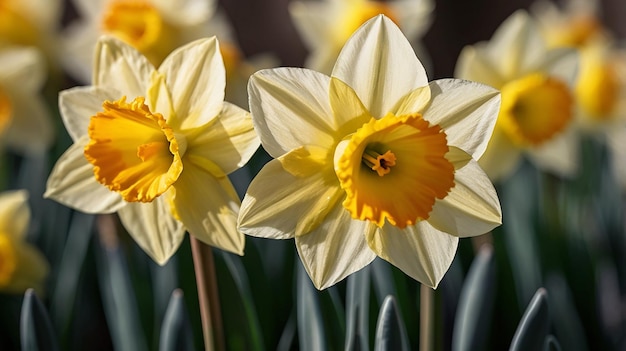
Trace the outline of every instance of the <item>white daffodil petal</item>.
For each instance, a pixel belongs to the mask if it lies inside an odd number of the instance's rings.
[[[377,255],[391,263],[416,280],[432,288],[436,288],[448,269],[455,255],[458,244],[458,237],[446,234],[434,228],[427,221],[420,221],[414,226],[408,227],[403,230],[388,224],[381,229],[373,232],[368,237],[369,246]]]
[[[579,54],[574,48],[559,48],[548,51],[543,60],[541,69],[549,72],[550,76],[559,78],[565,82],[568,86],[573,87],[575,86],[578,75],[579,59]]]
[[[94,51],[97,39],[101,33],[97,23],[93,22],[88,22],[78,21],[68,25],[64,30],[61,42],[62,51],[68,53],[60,56],[61,63],[64,69],[74,78],[85,83],[91,82],[93,73],[92,68],[94,57]]]
[[[333,17],[329,15],[329,5],[323,2],[297,1],[293,1],[289,3],[288,9],[293,19],[293,23],[305,44],[312,52],[329,45],[324,39],[329,37],[325,35],[333,26],[332,21]]]
[[[442,79],[430,83],[431,91],[431,103],[423,113],[425,119],[433,124],[437,124],[443,128],[446,133],[449,145],[458,147],[477,159],[484,153],[494,128],[500,106],[500,96],[499,91],[489,86],[473,82],[454,79]]]
[[[91,117],[104,110],[102,106],[105,101],[114,101],[119,99],[123,96],[113,90],[94,86],[76,87],[59,92],[59,106],[63,122],[70,136],[74,142],[87,134]]]
[[[147,90],[150,79],[151,72],[154,68],[143,55],[139,53],[136,49],[120,40],[110,36],[101,36],[96,45],[93,72],[93,86],[114,87],[125,95],[129,102],[139,96],[144,96]]]
[[[539,147],[526,150],[527,154],[538,167],[562,176],[569,177],[573,177],[577,172],[579,168],[579,146],[577,137],[573,128],[569,129],[556,136]]]
[[[502,215],[499,200],[493,184],[475,160],[471,159],[470,155],[466,154],[466,159],[459,158],[455,163],[455,184],[446,197],[436,202],[428,220],[431,225],[437,229],[455,236],[466,237],[481,235],[486,233],[502,223]],[[457,153],[464,154],[463,150],[455,149]]]
[[[184,169],[174,186],[175,194],[173,201],[175,212],[191,235],[211,246],[243,256],[244,242],[244,236],[237,229],[237,218],[240,202],[234,189],[227,177],[216,178],[198,166],[190,162],[186,162]]]
[[[209,159],[222,169],[224,173],[228,174],[245,165],[253,154],[258,149],[260,142],[254,130],[251,117],[249,113],[233,104],[225,102],[222,111],[214,122],[206,125],[193,132],[191,136],[187,136],[188,146],[186,153],[195,155]]]
[[[111,191],[95,179],[93,165],[88,162],[84,156],[84,148],[88,141],[88,136],[85,136],[67,149],[64,154],[59,158],[50,175],[47,182],[47,187],[44,197],[53,199],[67,206],[81,211],[87,213],[112,213],[118,210],[126,204],[122,199],[118,193]]]
[[[36,25],[45,30],[50,30],[55,28],[59,25],[61,17],[62,1],[60,0],[21,0],[20,4],[29,15],[33,17]]]
[[[430,0],[396,0],[387,2],[388,6],[392,9],[392,12],[397,23],[406,37],[410,40],[417,37],[421,37],[431,25],[431,20],[430,16],[434,9],[434,3]]]
[[[491,61],[499,67],[498,71],[502,73],[505,79],[515,79],[519,73],[531,73],[527,71],[532,67],[532,65],[540,60],[545,52],[545,44],[534,21],[525,10],[518,10],[506,19],[496,31],[486,48]]]
[[[225,72],[223,60],[215,37],[194,41],[175,50],[165,59],[159,70],[165,77],[168,88],[172,92],[173,106],[176,113],[177,120],[168,120],[169,124],[181,129],[189,129],[206,124],[218,115],[222,109],[222,104],[224,99],[225,79]]]
[[[160,11],[165,18],[171,22],[181,26],[189,26],[198,25],[209,20],[215,8],[215,1],[211,0],[150,0]]]
[[[410,91],[428,84],[427,75],[422,65],[417,58],[410,44],[396,25],[386,17],[380,15],[365,23],[346,43],[339,56],[333,70],[332,76],[340,79],[354,89],[361,100],[373,117],[379,118],[384,116],[396,103]]]
[[[329,183],[329,179],[336,178],[332,169],[325,172],[313,172],[307,177],[301,177],[295,176],[285,170],[279,160],[272,160],[264,166],[251,183],[243,200],[239,218],[239,227],[242,232],[249,235],[267,238],[284,239],[294,237],[299,229],[305,234],[308,228],[313,228],[321,222],[338,203],[337,194],[342,192],[337,183]]]
[[[131,236],[136,242],[154,261],[160,265],[164,265],[176,251],[184,238],[185,230],[184,226],[172,216],[167,203],[169,194],[165,193],[150,203],[128,203],[128,205],[118,210],[118,214],[123,225]]]
[[[289,151],[305,145],[315,145],[325,149],[331,148],[335,144],[334,135],[339,126],[335,122],[332,111],[330,107],[328,94],[330,78],[320,73],[305,69],[293,68],[279,68],[268,70],[262,70],[254,74],[249,80],[248,89],[250,100],[250,106],[255,129],[259,135],[263,147],[272,157],[277,158]]]
[[[343,206],[336,206],[318,228],[307,234],[295,238],[296,246],[304,267],[316,288],[321,290],[329,287],[342,280],[349,275],[365,267],[375,259],[376,255],[369,248],[365,239],[368,233],[376,230],[376,226],[369,222],[353,220]]]
[[[9,235],[15,239],[21,239],[25,234],[29,224],[31,214],[28,202],[29,193],[25,190],[13,190],[0,193],[0,233]]]
[[[46,78],[45,63],[45,59],[39,50],[33,47],[17,47],[0,51],[0,53],[0,81],[0,85],[6,87],[10,86],[21,91],[33,93],[38,92],[44,83]]]
[[[507,135],[499,128],[496,127],[489,142],[489,145],[484,153],[478,161],[480,166],[490,178],[494,182],[506,177],[513,172],[520,162],[522,154],[519,148],[511,142]]]
[[[12,101],[14,105],[15,113],[6,133],[3,136],[7,145],[11,146],[17,152],[30,155],[41,155],[45,153],[52,144],[54,139],[55,130],[48,108],[42,98],[38,96],[24,96],[20,94],[14,95]]]
[[[505,83],[504,79],[496,69],[497,65],[493,63],[488,55],[485,55],[484,43],[479,43],[479,44],[464,47],[458,57],[454,76],[458,78],[474,81],[489,85],[495,88],[501,88]]]

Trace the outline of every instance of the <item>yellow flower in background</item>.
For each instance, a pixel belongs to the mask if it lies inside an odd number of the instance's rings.
[[[457,63],[455,76],[483,83],[501,90],[502,102],[497,123],[485,154],[479,159],[479,163],[492,180],[499,180],[511,174],[520,162],[522,154],[528,156],[538,167],[562,176],[571,176],[578,170],[578,144],[573,128],[575,101],[573,87],[576,76],[578,56],[575,50],[565,48],[549,49],[542,38],[537,25],[526,12],[520,10],[506,19],[496,31],[490,41],[466,47],[462,50]]]
[[[204,27],[211,17],[214,9],[214,1],[209,0],[73,0],[80,18],[69,26],[64,34],[62,63],[68,72],[81,81],[88,82],[91,76],[94,47],[99,36],[105,34],[114,36],[137,49],[155,66],[159,66],[165,57],[176,48],[191,41],[207,36]]]
[[[598,131],[605,132],[624,122],[626,115],[626,51],[618,48],[608,30],[603,26],[599,16],[599,2],[592,0],[568,0],[561,9],[551,2],[540,2],[534,5],[533,12],[541,26],[542,32],[551,47],[570,47],[580,50],[580,61],[578,78],[576,82],[575,95],[577,106],[576,111],[577,121],[581,130],[589,132]]]
[[[388,17],[378,16],[359,29],[343,48],[330,77],[308,69],[282,68],[259,71],[251,77],[249,85],[250,105],[254,123],[264,148],[274,159],[263,168],[251,183],[243,201],[239,218],[239,228],[245,233],[253,236],[278,239],[294,238],[299,255],[307,272],[318,289],[329,287],[367,265],[377,256],[387,260],[413,278],[431,287],[436,287],[452,262],[458,243],[458,238],[484,234],[501,223],[500,204],[492,184],[475,160],[483,153],[495,122],[500,101],[498,91],[487,86],[471,82],[451,79],[428,82],[425,71],[409,43],[395,24]]]
[[[33,47],[7,47],[0,50],[0,148],[5,146],[22,155],[40,155],[47,151],[54,139],[54,126],[42,96],[41,91],[46,79],[45,60],[39,50]]]
[[[62,4],[60,0],[0,0],[0,48],[7,46],[34,46],[43,50],[47,55],[51,56],[55,51],[55,43],[54,36],[60,23]]]
[[[290,3],[289,10],[295,25],[310,53],[305,66],[326,74],[330,74],[338,55],[348,38],[366,21],[378,14],[383,14],[395,22],[412,43],[420,58],[424,59],[426,52],[421,46],[419,40],[429,27],[431,14],[435,4],[430,0],[400,0],[382,1],[360,0],[324,0],[320,1],[294,1]]]
[[[41,294],[44,290],[44,282],[49,270],[48,263],[42,254],[33,246],[27,242],[25,238],[30,220],[30,212],[27,201],[28,195],[25,190],[16,190],[0,192],[0,291],[11,293],[22,293],[29,288],[33,288]]]
[[[92,86],[74,88],[61,92],[59,103],[64,123],[74,143],[57,162],[48,180],[45,196],[86,213],[111,213],[117,211],[124,226],[139,245],[159,264],[164,264],[178,248],[186,230],[204,243],[238,254],[243,254],[244,238],[235,228],[240,201],[227,175],[245,164],[259,146],[249,113],[234,105],[224,101],[225,72],[217,41],[214,37],[195,41],[172,52],[157,70],[132,47],[112,37],[103,37],[98,41]]]

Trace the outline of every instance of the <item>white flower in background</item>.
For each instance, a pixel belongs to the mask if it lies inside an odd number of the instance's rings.
[[[22,155],[31,155],[42,154],[49,148],[53,141],[55,132],[51,117],[41,93],[42,88],[46,79],[46,70],[45,59],[38,49],[31,47],[7,47],[0,50],[0,147],[5,146]]]
[[[206,36],[204,27],[212,16],[215,4],[213,0],[73,0],[80,18],[68,27],[64,34],[62,61],[66,70],[76,78],[87,83],[91,77],[94,47],[101,34],[113,35],[131,45],[141,52],[153,65],[158,66],[168,54],[176,48],[193,40]]]
[[[330,74],[340,51],[350,36],[366,21],[378,14],[383,14],[396,23],[411,43],[419,58],[424,61],[426,57],[426,52],[420,44],[420,39],[429,27],[434,4],[431,0],[400,0],[382,1],[360,0],[334,0],[304,1],[298,0],[290,3],[289,10],[295,25],[310,53],[305,66],[309,68],[326,74]]]
[[[573,48],[548,48],[535,21],[521,9],[504,21],[496,31],[490,41],[465,47],[460,54],[454,76],[490,85],[502,91],[502,102],[497,123],[486,151],[478,162],[493,181],[508,177],[515,170],[524,154],[539,168],[563,176],[572,176],[578,171],[578,141],[573,122],[575,106],[574,87],[577,72],[578,54]]]
[[[45,53],[47,57],[53,57],[58,49],[55,36],[60,25],[60,21],[62,5],[61,0],[0,0],[0,48],[4,46],[34,46],[39,48]]]

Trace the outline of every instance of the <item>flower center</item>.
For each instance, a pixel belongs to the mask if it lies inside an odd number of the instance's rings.
[[[152,64],[158,66],[174,47],[175,31],[166,23],[157,9],[150,4],[144,1],[111,1],[103,16],[102,23],[103,31],[114,35],[126,42],[134,47],[147,57]]]
[[[378,120],[373,118],[349,137],[340,142],[335,151],[335,171],[342,187],[347,195],[343,205],[355,219],[368,220],[382,226],[386,220],[391,224],[402,228],[428,218],[436,199],[443,199],[454,185],[454,166],[444,157],[448,151],[446,135],[438,125],[431,125],[418,114],[402,116],[396,116],[391,113]]]
[[[186,146],[185,138],[174,133],[161,114],[151,112],[144,102],[144,98],[140,96],[129,104],[123,96],[119,101],[102,103],[104,111],[92,116],[88,129],[90,140],[84,151],[85,157],[94,167],[94,174],[97,180],[111,190],[120,193],[124,200],[131,202],[150,202],[163,193],[177,180],[182,171],[182,159]]]
[[[498,124],[514,142],[521,146],[530,145],[536,146],[550,139],[565,128],[572,119],[573,111],[573,97],[568,87],[560,80],[535,73],[505,84],[501,90],[502,102],[498,120]]]
[[[578,79],[576,87],[576,98],[586,115],[595,120],[603,120],[609,117],[614,109],[618,101],[620,85],[615,67],[612,62],[600,57],[595,57],[593,55],[583,55],[580,67]]]
[[[10,99],[4,91],[0,87],[0,135],[6,130],[9,125],[12,118],[12,104]]]
[[[383,14],[393,21],[397,23],[395,14],[391,7],[383,2],[373,1],[359,1],[352,5],[348,15],[343,22],[341,33],[342,34],[335,37],[341,41],[341,47],[350,36],[364,23],[376,15]]]
[[[17,261],[16,252],[14,244],[12,240],[9,236],[4,233],[0,233],[0,288],[9,284],[17,267]]]
[[[591,15],[580,15],[573,18],[564,25],[548,34],[548,43],[555,46],[582,47],[591,40],[590,39],[597,35],[602,31],[602,27],[596,18]]]
[[[36,27],[19,11],[18,5],[15,1],[5,0],[0,0],[0,38],[16,45],[33,45],[37,43],[38,36]]]

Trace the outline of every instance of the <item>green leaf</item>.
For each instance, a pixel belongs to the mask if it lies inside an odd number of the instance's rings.
[[[179,289],[175,289],[172,294],[163,320],[160,336],[159,351],[173,351],[186,350],[190,351],[194,350],[193,337],[189,320],[183,297],[183,292]]]
[[[345,350],[354,350],[365,351],[369,350],[369,315],[370,293],[370,265],[351,275],[347,279],[346,306],[346,333]]]
[[[21,342],[21,349],[24,351],[48,350],[53,351],[59,350],[58,343],[53,328],[46,310],[41,302],[32,289],[28,289],[25,293],[21,311],[21,318],[20,322],[21,328],[20,334]]]
[[[145,335],[140,322],[139,313],[135,294],[131,282],[125,257],[120,248],[114,221],[112,215],[100,215],[97,219],[97,224],[102,250],[97,250],[98,275],[105,313],[115,350],[128,351],[140,351],[147,350]]]
[[[554,316],[554,325],[555,333],[563,347],[564,350],[573,351],[584,351],[588,350],[588,344],[585,335],[585,330],[576,309],[571,291],[565,279],[562,275],[554,273],[548,277],[546,284],[550,292],[549,300]]]
[[[315,288],[301,263],[299,262],[297,274],[297,313],[298,335],[300,350],[305,351],[315,351],[326,350],[324,323],[320,307],[318,292]]]
[[[390,295],[385,298],[385,299],[380,309],[376,330],[375,345],[374,347],[375,351],[384,351],[409,350],[407,334],[406,329],[401,317],[394,297]]]
[[[544,288],[538,289],[528,306],[518,326],[511,343],[510,351],[540,350],[543,349],[546,338],[548,336],[550,321],[547,293]]]
[[[491,317],[493,308],[494,286],[494,274],[493,249],[491,245],[483,245],[474,260],[471,266],[461,292],[460,298],[455,320],[452,343],[452,350],[458,351],[477,350],[484,349],[484,345],[487,334],[491,325]]]
[[[544,343],[544,347],[543,351],[560,351],[562,350],[558,341],[553,335],[549,335],[546,339]]]

